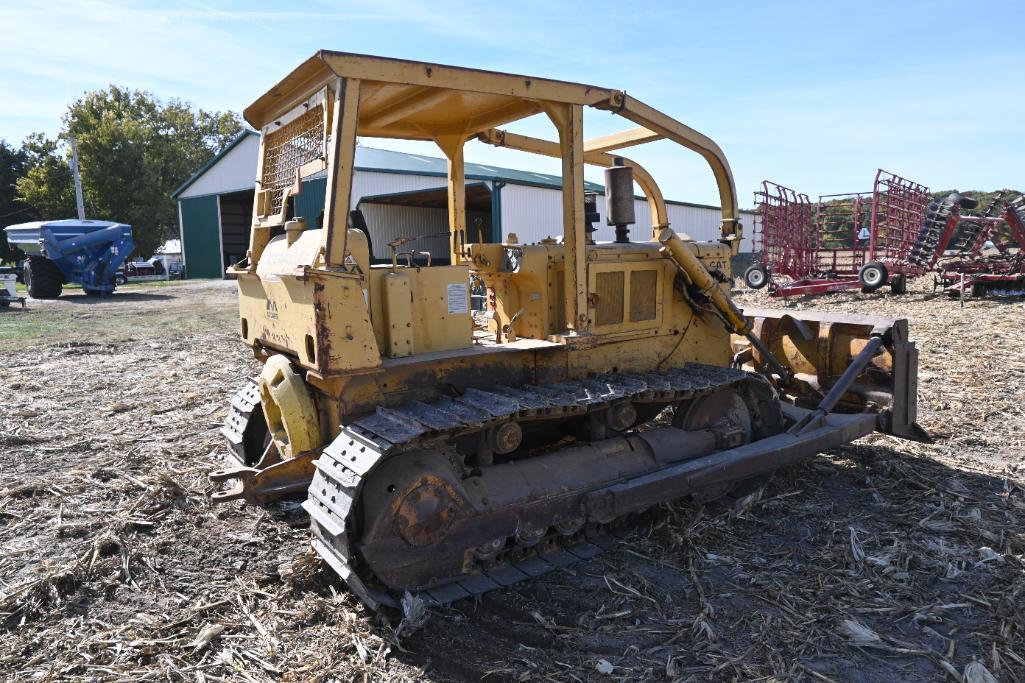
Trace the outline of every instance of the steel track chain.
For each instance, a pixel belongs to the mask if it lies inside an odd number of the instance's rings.
[[[376,465],[383,460],[408,449],[444,443],[453,436],[466,434],[506,420],[556,419],[603,409],[619,399],[640,402],[678,402],[734,387],[752,376],[742,370],[699,364],[690,364],[659,374],[610,373],[551,385],[532,385],[516,388],[499,386],[488,391],[472,389],[456,399],[442,398],[429,403],[417,402],[398,408],[378,408],[377,412],[345,426],[316,462],[316,472],[303,507],[310,514],[314,549],[366,604],[374,608],[383,606],[398,607],[403,597],[378,585],[363,571],[351,535],[358,533],[356,520],[361,486]],[[577,535],[564,547],[554,547],[526,558],[483,569],[473,574],[456,576],[417,595],[428,603],[442,605],[512,585],[594,556],[609,542],[609,537],[587,538]]]
[[[245,433],[255,409],[261,405],[259,386],[256,378],[250,378],[244,387],[235,393],[230,402],[228,415],[221,429],[221,434],[227,439],[229,448],[233,457],[242,465],[251,464],[246,462],[245,445]]]

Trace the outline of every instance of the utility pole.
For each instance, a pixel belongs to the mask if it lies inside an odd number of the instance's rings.
[[[85,220],[85,215],[83,193],[81,182],[78,160],[77,147],[77,142],[75,138],[71,136],[70,141],[72,151],[71,168],[73,176],[76,194],[76,201],[78,220]]]

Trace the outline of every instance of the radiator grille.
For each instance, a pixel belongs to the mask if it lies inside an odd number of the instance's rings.
[[[657,270],[632,271],[630,279],[630,320],[634,322],[652,320],[656,318],[656,296]]]
[[[596,325],[610,325],[622,323],[624,318],[624,271],[598,273],[596,277],[597,303]]]

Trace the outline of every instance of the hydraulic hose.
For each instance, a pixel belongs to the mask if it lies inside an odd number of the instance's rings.
[[[728,330],[746,337],[775,372],[785,379],[791,374],[772,354],[760,339],[754,334],[752,326],[730,297],[726,295],[702,263],[686,246],[672,228],[665,228],[660,231],[658,238],[668,252],[672,259],[704,296],[708,298],[725,323]]]

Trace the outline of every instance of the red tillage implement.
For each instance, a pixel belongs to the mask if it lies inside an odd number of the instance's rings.
[[[976,297],[990,294],[998,296],[1025,296],[1025,195],[1013,194],[1009,197],[1001,192],[982,215],[963,218],[959,237],[953,247],[960,253],[958,259],[941,263],[935,284],[943,286],[946,292],[953,296],[961,296],[963,292]],[[984,254],[983,249],[989,241],[997,253]],[[1006,242],[1000,235],[1002,223],[1006,225]],[[1011,251],[1015,242],[1017,246],[1016,251]]]
[[[756,261],[745,273],[745,280],[753,289],[769,285],[771,297],[815,294],[856,288],[873,291],[889,284],[894,293],[904,293],[906,286],[906,277],[923,274],[929,267],[911,260],[911,254],[924,229],[930,195],[927,187],[880,169],[876,175],[872,192],[820,196],[818,203],[813,206],[807,196],[785,187],[766,181],[754,196],[762,223],[755,228]]]

